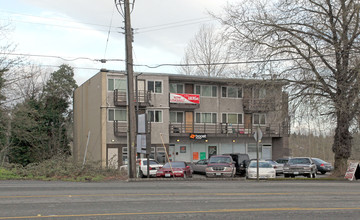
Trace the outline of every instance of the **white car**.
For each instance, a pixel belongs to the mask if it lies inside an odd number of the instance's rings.
[[[274,178],[276,177],[276,171],[273,167],[268,161],[260,160],[259,161],[259,179],[263,179]],[[256,179],[257,177],[257,162],[256,160],[252,160],[249,165],[246,172],[246,178],[249,179]]]
[[[136,162],[138,171],[138,175],[141,179],[142,178],[148,175],[147,168],[147,158],[138,158]],[[150,176],[152,176],[156,177],[156,173],[158,169],[160,169],[163,165],[158,162],[157,161],[153,159],[149,159],[149,168]]]
[[[284,164],[277,163],[276,161],[270,160],[265,160],[267,161],[273,166],[276,171],[276,175],[278,175],[283,174],[283,170]]]

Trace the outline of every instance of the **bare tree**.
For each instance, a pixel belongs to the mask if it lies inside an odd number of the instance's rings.
[[[239,55],[248,57],[252,59],[260,59],[265,61],[261,64],[257,63],[258,66],[271,71],[276,71],[278,78],[286,79],[290,84],[291,88],[290,93],[292,100],[296,100],[300,103],[307,102],[314,108],[327,107],[321,114],[328,115],[332,122],[336,126],[333,145],[332,149],[335,155],[335,175],[342,175],[346,172],[347,161],[351,154],[352,136],[350,129],[354,122],[355,116],[359,113],[360,101],[359,96],[360,84],[359,72],[360,68],[359,55],[360,16],[359,12],[360,6],[358,0],[284,0],[262,1],[246,0],[238,4],[226,6],[226,16],[220,19],[227,28],[227,34],[236,44],[235,52]]]
[[[229,58],[228,47],[226,39],[219,34],[221,33],[215,31],[215,27],[212,25],[203,25],[195,36],[194,39],[190,41],[186,49],[182,64],[186,64],[179,70],[182,72],[189,75],[199,75],[213,77],[222,76],[226,68],[226,63]]]

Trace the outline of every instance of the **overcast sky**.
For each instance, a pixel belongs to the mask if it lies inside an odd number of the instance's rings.
[[[104,64],[90,60],[76,58],[103,59],[125,59],[125,47],[123,31],[123,19],[115,8],[114,0],[0,0],[1,5],[0,14],[1,24],[10,23],[13,28],[10,38],[17,46],[16,53],[36,55],[58,56],[65,59],[26,56],[37,64],[55,66],[65,63],[75,67],[75,78],[79,85],[98,72],[99,68],[104,68],[116,70],[124,70],[124,62],[116,61]],[[220,13],[227,0],[136,0],[134,9],[131,15],[131,22],[135,32],[133,47],[134,64],[154,65],[168,63],[180,63],[187,43],[193,38],[201,25],[209,23],[217,23],[209,16],[208,11]],[[176,68],[170,67],[157,68],[153,69],[135,67],[134,71],[176,73]],[[77,59],[72,61],[65,60]]]

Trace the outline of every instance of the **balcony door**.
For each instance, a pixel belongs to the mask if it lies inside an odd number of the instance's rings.
[[[245,130],[244,133],[247,134],[251,133],[252,125],[252,114],[245,114],[244,117],[244,126]]]
[[[193,131],[194,115],[194,113],[192,112],[185,112],[185,132],[188,133],[192,133]]]
[[[188,94],[194,94],[194,85],[192,84],[185,84],[185,93]]]
[[[145,80],[141,79],[138,79],[137,82],[138,98],[139,102],[145,102]],[[135,94],[136,96],[136,93]],[[136,100],[136,97],[135,98]]]

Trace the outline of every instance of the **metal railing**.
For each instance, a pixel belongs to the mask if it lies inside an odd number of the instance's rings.
[[[249,127],[245,127],[244,124],[239,124],[219,123],[213,124],[215,123],[197,123],[193,124],[177,123],[169,123],[169,134],[173,136],[181,136],[188,135],[191,133],[202,133],[207,134],[210,136],[248,136],[253,135],[256,129],[257,129],[257,125],[252,125]],[[288,136],[290,133],[289,126],[280,124],[263,124],[259,126],[262,132],[264,137],[279,137]]]

